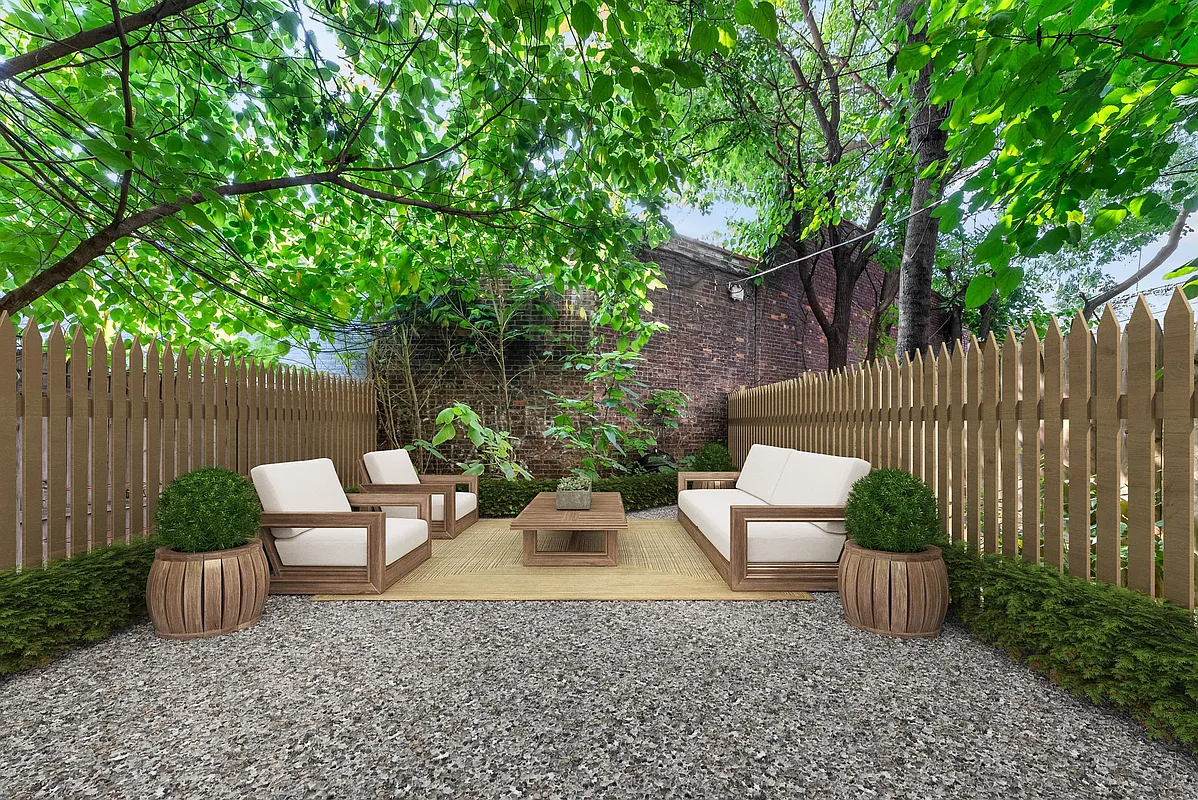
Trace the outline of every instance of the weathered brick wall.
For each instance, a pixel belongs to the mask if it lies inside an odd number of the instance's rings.
[[[690,411],[678,429],[659,436],[661,449],[677,457],[692,452],[706,442],[726,440],[726,398],[731,389],[788,379],[827,366],[826,340],[804,299],[796,267],[786,267],[765,277],[759,287],[746,277],[754,262],[714,246],[679,237],[645,255],[661,267],[668,288],[654,294],[652,318],[669,326],[669,330],[655,335],[642,351],[646,361],[638,376],[651,387],[680,390],[691,397]],[[584,345],[590,332],[587,322],[572,308],[551,323],[551,335],[516,352],[508,372],[523,371],[513,389],[506,419],[494,368],[483,358],[460,356],[447,360],[445,354],[462,341],[446,330],[430,330],[421,339],[416,360],[428,420],[452,402],[469,402],[490,425],[510,424],[512,433],[520,438],[522,457],[539,477],[564,474],[575,462],[541,434],[555,413],[543,390],[574,397],[585,391],[581,372],[561,370],[559,359],[569,344]],[[869,319],[877,302],[881,271],[872,267],[861,281],[855,298],[850,356],[858,361],[865,356]],[[822,256],[816,274],[822,295],[830,296],[833,278],[831,264]],[[734,299],[729,283],[743,287],[743,299]],[[541,362],[546,348],[555,354]],[[427,425],[425,435],[431,438],[433,426]]]

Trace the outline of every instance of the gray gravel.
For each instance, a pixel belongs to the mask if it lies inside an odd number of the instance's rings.
[[[672,520],[676,519],[677,505],[668,505],[640,511],[629,512],[625,515],[629,518],[640,519],[665,519]]]
[[[148,624],[138,626],[42,669],[0,682],[0,797],[339,798],[940,798],[1198,798],[1198,760],[1176,749],[1147,741],[1133,723],[1080,702],[953,627],[938,639],[902,642],[848,629],[834,594],[814,602],[498,603],[317,603],[301,598],[272,598],[260,625],[241,633],[192,643],[157,640]]]

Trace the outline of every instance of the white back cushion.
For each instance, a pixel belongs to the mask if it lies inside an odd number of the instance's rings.
[[[775,488],[771,501],[772,505],[827,506],[844,506],[853,483],[870,472],[870,464],[862,459],[835,456],[803,451],[790,451],[790,455]],[[815,522],[819,527],[830,533],[845,533],[843,522]]]
[[[392,450],[371,452],[364,455],[363,459],[371,483],[392,484],[419,484],[419,478],[412,464],[408,451],[401,448]]]
[[[342,488],[333,463],[329,458],[260,465],[251,469],[251,476],[265,512],[349,512],[351,508]],[[306,527],[296,528],[273,528],[272,533],[279,538],[290,538],[311,529]]]
[[[736,488],[748,493],[768,503],[773,502],[771,498],[778,483],[781,474],[791,453],[796,451],[760,444],[753,444],[747,456],[736,484]]]

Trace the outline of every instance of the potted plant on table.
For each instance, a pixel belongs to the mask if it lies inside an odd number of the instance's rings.
[[[592,482],[589,478],[581,476],[570,476],[559,480],[556,489],[556,510],[589,510],[591,505]]]
[[[839,564],[838,587],[847,620],[854,627],[876,633],[905,638],[933,636],[941,629],[949,602],[948,581],[942,551],[931,543],[941,538],[941,527],[935,495],[925,483],[903,470],[883,468],[860,479],[852,486],[845,507],[845,524],[849,538]]]
[[[162,492],[155,514],[157,541],[162,545],[156,551],[147,582],[147,606],[157,634],[162,638],[185,639],[206,637],[248,628],[260,619],[269,587],[269,570],[258,531],[261,507],[254,487],[245,477],[224,468],[206,467],[179,476]]]

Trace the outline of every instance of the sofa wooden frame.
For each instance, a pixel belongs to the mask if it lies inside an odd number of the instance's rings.
[[[390,564],[386,564],[386,514],[380,510],[339,512],[264,512],[260,515],[261,535],[266,555],[271,568],[270,594],[379,594],[431,557],[431,537],[421,545]],[[365,566],[290,566],[283,564],[277,550],[271,529],[278,527],[334,528],[347,527],[365,527],[367,532],[367,562]],[[345,495],[353,508],[377,508],[381,506],[416,506],[419,519],[431,524],[431,492],[407,492],[365,492]]]
[[[843,506],[790,506],[756,505],[730,507],[730,559],[726,559],[679,507],[677,514],[678,520],[733,591],[835,591],[838,583],[838,563],[810,562],[752,563],[748,561],[748,522],[844,521]],[[695,483],[705,484],[703,488],[732,488],[740,472],[679,472],[678,477],[678,492],[686,491]]]
[[[418,475],[419,484],[392,484],[372,483],[364,459],[359,456],[359,467],[363,483],[360,488],[364,492],[400,492],[415,488],[417,492],[427,492],[431,490],[420,487],[441,487],[432,489],[430,493],[443,495],[443,521],[430,521],[430,537],[438,539],[452,539],[467,529],[479,520],[479,512],[478,475]],[[456,491],[460,485],[466,485],[466,491],[473,493],[476,498],[476,505],[474,510],[460,519],[456,519]]]

